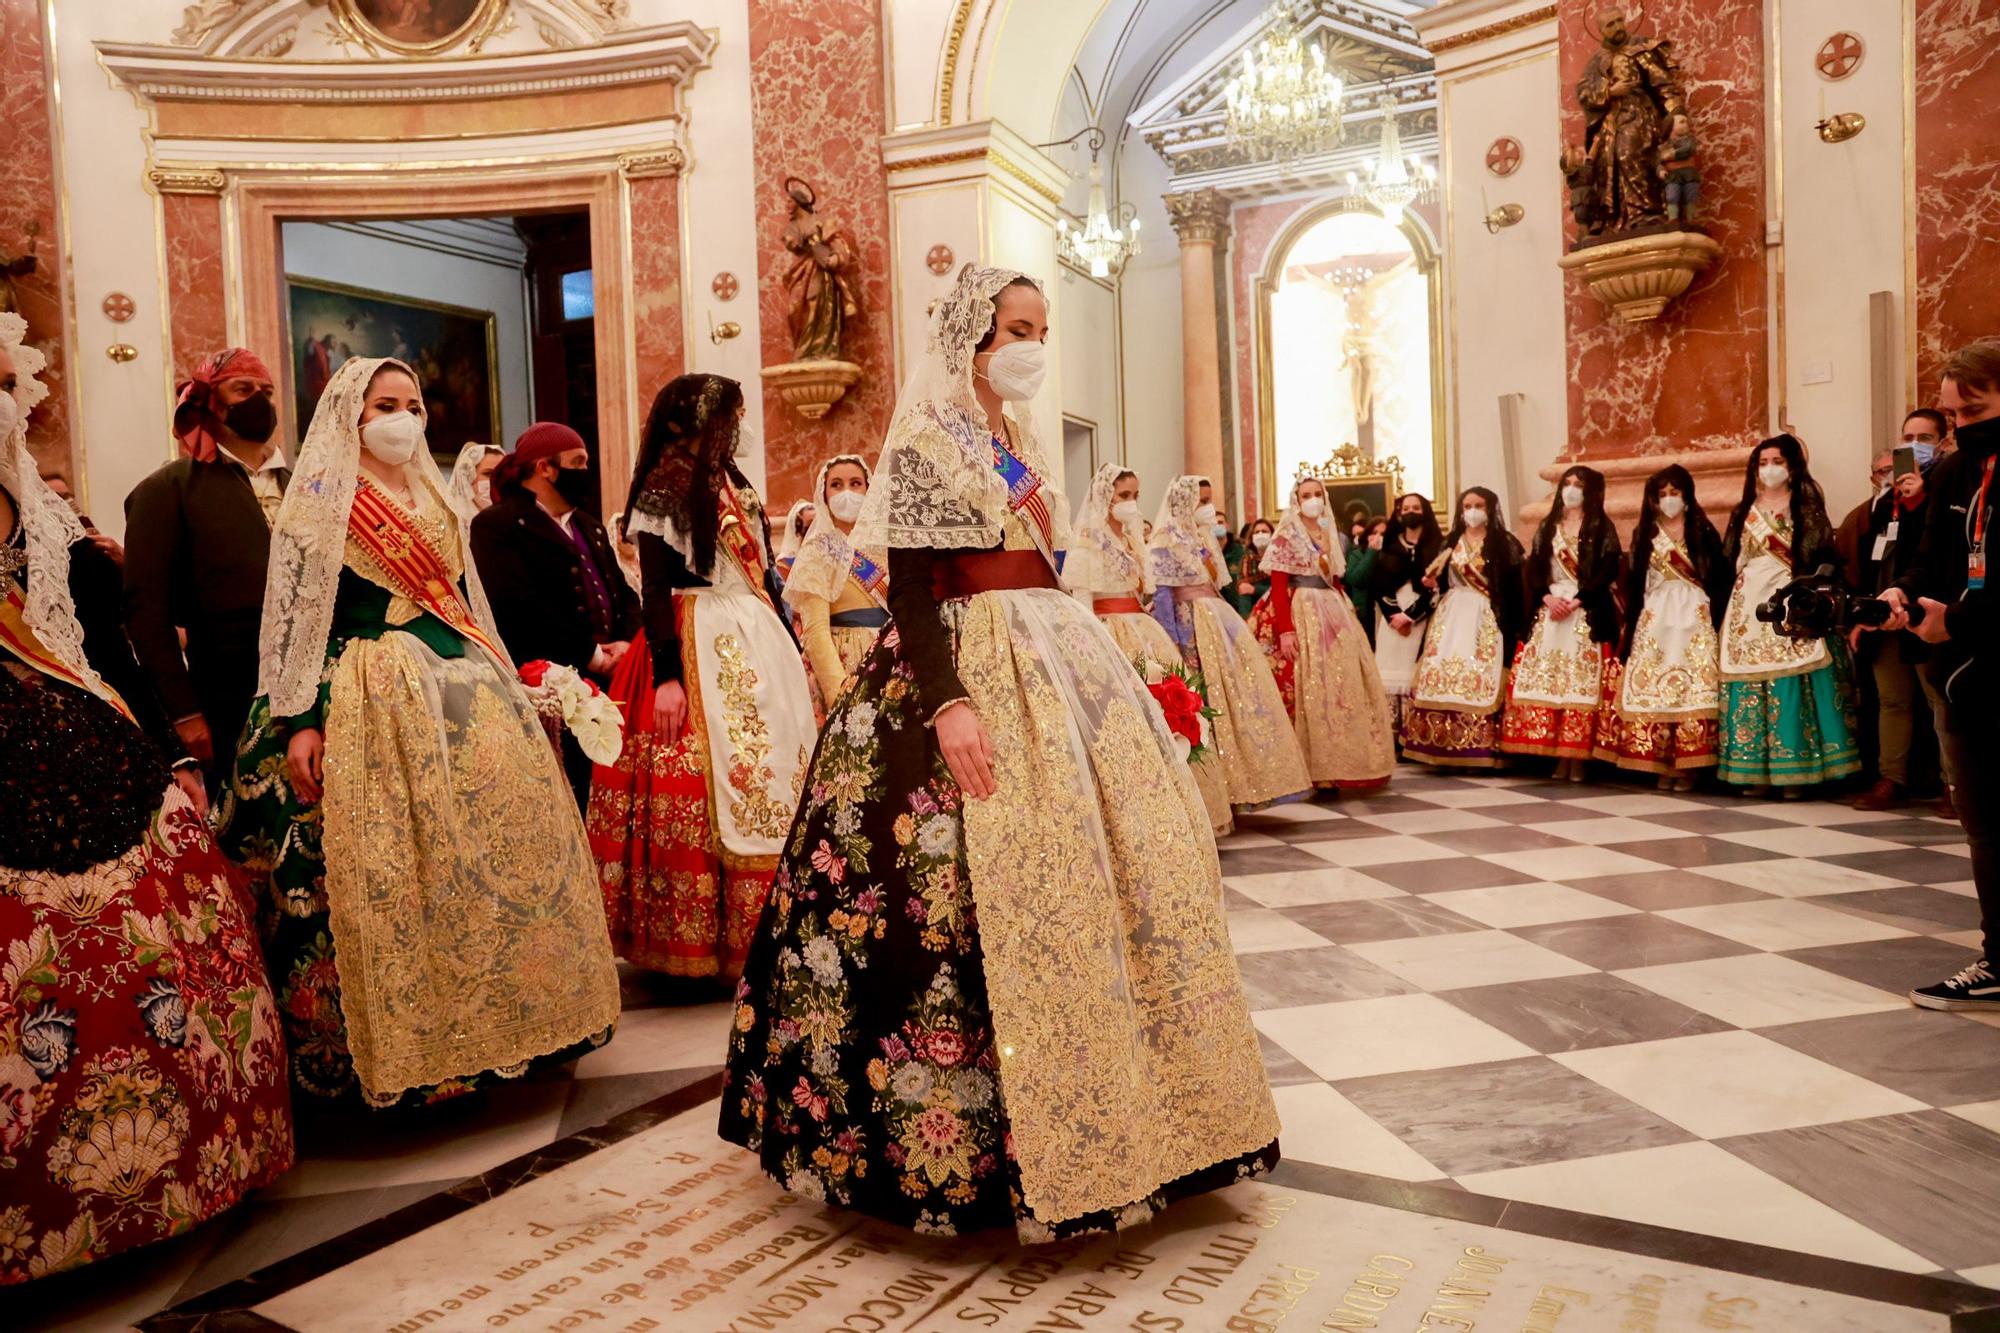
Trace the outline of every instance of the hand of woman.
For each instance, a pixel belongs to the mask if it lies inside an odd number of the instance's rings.
[[[174,729],[190,755],[204,766],[214,761],[214,749],[212,735],[203,714],[195,714],[174,724]]]
[[[1249,596],[1255,594],[1255,585],[1248,581],[1240,581],[1238,584],[1238,591],[1240,595]]]
[[[1409,615],[1399,612],[1390,617],[1389,625],[1400,634],[1406,636],[1410,633],[1415,623]]]
[[[194,806],[196,815],[205,820],[209,812],[209,801],[200,768],[192,766],[183,766],[173,770],[173,778],[176,784]]]
[[[1424,587],[1433,591],[1437,589],[1437,583],[1436,576],[1427,574],[1421,581]]]
[[[678,681],[669,681],[657,685],[654,697],[654,720],[656,736],[663,744],[672,745],[679,742],[687,714],[687,699],[683,685]]]
[[[306,805],[316,805],[323,793],[323,734],[319,729],[309,728],[295,733],[288,744],[287,753],[288,774],[294,794],[300,803]]]
[[[996,794],[997,787],[992,768],[993,747],[989,734],[969,702],[961,701],[948,706],[935,720],[934,727],[943,756],[954,779],[964,793],[971,799],[982,800]]]
[[[1295,661],[1297,654],[1297,636],[1295,631],[1286,631],[1280,635],[1278,643],[1278,651],[1281,658],[1288,662]]]

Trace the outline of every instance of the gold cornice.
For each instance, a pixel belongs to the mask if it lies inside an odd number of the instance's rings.
[[[938,121],[939,125],[951,125],[952,121],[952,98],[956,80],[956,68],[974,0],[957,0],[947,37],[939,86]]]
[[[622,176],[629,180],[679,175],[686,166],[686,153],[678,146],[668,146],[664,148],[624,153],[619,158],[619,165]]]
[[[968,149],[889,161],[885,169],[891,173],[903,172],[984,160],[1003,173],[1016,179],[1052,204],[1061,205],[1062,193],[1046,184],[1022,166],[998,151],[989,147]]]
[[[180,167],[153,167],[148,170],[147,179],[159,194],[220,195],[227,186],[227,175],[220,168]]]
[[[1509,34],[1556,18],[1556,6],[1551,4],[1513,17],[1471,29],[1461,33],[1426,42],[1425,46],[1435,56],[1492,38]]]
[[[988,154],[985,148],[970,149],[890,161],[886,169],[891,173],[921,169],[982,159]]]
[[[1015,178],[1052,204],[1060,205],[1063,196],[1061,191],[1053,188],[1032,174],[1024,167],[998,152],[989,149],[987,153],[989,160],[1003,172]]]

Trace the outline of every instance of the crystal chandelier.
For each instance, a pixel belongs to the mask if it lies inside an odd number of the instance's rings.
[[[1341,140],[1343,83],[1328,67],[1322,46],[1304,40],[1290,15],[1288,4],[1273,7],[1264,37],[1243,55],[1241,73],[1226,84],[1226,130],[1229,141],[1255,160],[1291,160],[1330,148]]]
[[[1089,128],[1091,157],[1087,207],[1081,228],[1075,227],[1067,217],[1058,220],[1058,256],[1088,271],[1093,278],[1107,278],[1121,271],[1127,260],[1140,253],[1139,222],[1133,204],[1121,203],[1115,222],[1107,208],[1099,152],[1105,140],[1102,130]]]
[[[1363,199],[1375,206],[1389,223],[1399,224],[1405,208],[1419,202],[1428,202],[1435,197],[1436,176],[1430,164],[1415,156],[1405,158],[1401,152],[1399,127],[1392,96],[1385,94],[1379,152],[1376,158],[1362,162],[1363,176],[1346,173],[1351,196]]]

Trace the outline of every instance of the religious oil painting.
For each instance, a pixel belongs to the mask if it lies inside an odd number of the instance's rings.
[[[420,376],[427,417],[426,432],[430,450],[442,460],[453,460],[466,442],[499,439],[500,414],[494,313],[487,311],[427,301],[328,282],[288,277],[288,342],[298,435],[302,438],[318,400],[339,367],[350,357],[393,357],[408,363]]]
[[[405,54],[437,52],[468,36],[484,35],[504,0],[333,0],[337,15],[364,38]]]

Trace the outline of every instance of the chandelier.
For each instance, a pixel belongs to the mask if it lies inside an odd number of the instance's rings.
[[[1304,40],[1284,3],[1271,9],[1266,33],[1253,49],[1243,52],[1241,73],[1228,81],[1225,90],[1227,138],[1253,160],[1289,160],[1326,150],[1339,142],[1343,125],[1343,81],[1328,68],[1324,50],[1318,43]]]
[[[1105,140],[1102,130],[1092,126],[1067,140],[1037,147],[1053,147],[1072,142],[1086,133],[1090,135],[1089,189],[1085,216],[1079,229],[1066,216],[1058,220],[1058,249],[1059,257],[1087,270],[1093,278],[1107,278],[1119,272],[1130,258],[1140,253],[1139,222],[1133,204],[1121,203],[1115,220],[1107,208],[1099,154]]]
[[[1399,127],[1392,94],[1385,94],[1378,157],[1362,162],[1363,175],[1347,172],[1347,181],[1351,195],[1374,205],[1391,224],[1400,224],[1404,209],[1415,203],[1431,201],[1435,197],[1436,175],[1430,164],[1415,156],[1405,158],[1401,152]]]

